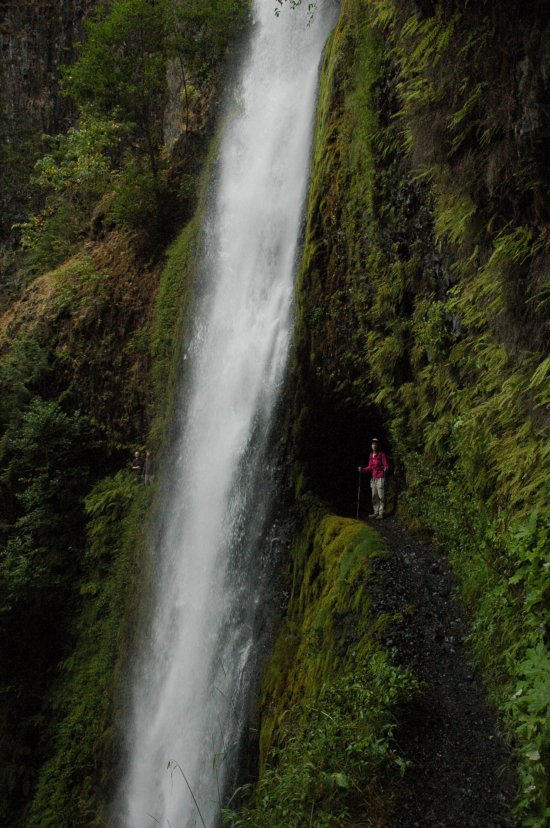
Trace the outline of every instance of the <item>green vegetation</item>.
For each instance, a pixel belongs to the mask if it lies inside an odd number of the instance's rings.
[[[78,128],[70,128],[66,135],[61,135],[51,140],[51,151],[35,164],[35,184],[47,194],[44,208],[32,216],[22,226],[21,244],[23,249],[28,251],[27,263],[32,272],[42,272],[62,262],[77,249],[82,239],[82,232],[92,210],[103,194],[109,189],[113,172],[112,162],[109,156],[123,140],[123,128],[121,124],[87,112],[82,117]]]
[[[160,278],[154,306],[150,337],[152,405],[155,415],[150,432],[150,439],[157,453],[161,452],[170,426],[175,396],[184,381],[181,349],[192,320],[189,313],[194,293],[201,238],[202,217],[212,173],[212,167],[218,146],[218,136],[213,136],[200,179],[194,182],[197,198],[197,208],[194,216],[184,227],[176,239],[168,249],[166,263]]]
[[[298,502],[304,519],[291,551],[289,579],[292,585],[288,608],[265,672],[261,696],[260,779],[257,785],[246,786],[236,794],[244,801],[238,812],[226,811],[226,824],[238,828],[242,826],[347,826],[360,819],[362,825],[379,825],[380,816],[388,812],[399,779],[405,768],[392,737],[396,722],[394,715],[395,706],[411,698],[418,687],[410,674],[391,665],[375,642],[377,630],[369,611],[369,567],[371,559],[384,553],[378,534],[357,522],[326,514],[322,507],[306,497]]]
[[[113,227],[140,231],[142,245],[151,253],[169,240],[179,222],[191,216],[196,202],[179,184],[174,157],[166,151],[165,114],[171,108],[180,126],[178,153],[192,161],[193,150],[186,148],[187,133],[200,131],[200,117],[194,117],[194,108],[206,110],[226,58],[230,44],[247,22],[248,5],[231,0],[171,4],[166,0],[117,0],[107,6],[99,5],[96,16],[86,21],[87,40],[80,45],[78,59],[64,71],[64,91],[78,109],[78,123],[65,134],[49,138],[50,151],[36,163],[33,183],[43,195],[44,207],[19,225],[28,272],[35,275],[59,264],[75,251],[89,230],[96,234]],[[169,98],[168,69],[178,94]]]
[[[59,665],[59,674],[49,698],[47,732],[55,747],[55,752],[42,768],[37,789],[24,824],[30,828],[62,828],[74,825],[100,826],[101,816],[113,786],[112,773],[118,761],[119,734],[113,726],[113,698],[118,676],[120,654],[131,636],[129,628],[131,603],[127,597],[137,593],[139,552],[143,539],[142,515],[150,505],[152,489],[137,486],[131,473],[124,471],[100,481],[85,499],[85,510],[87,521],[86,546],[79,586],[83,609],[74,627],[75,646]]]
[[[5,661],[1,678],[4,701],[0,730],[3,757],[11,756],[2,771],[4,815],[12,825],[39,826],[99,825],[111,789],[119,738],[113,715],[118,676],[133,635],[132,616],[144,583],[144,516],[151,514],[154,489],[138,487],[129,472],[107,473],[129,458],[135,429],[124,431],[125,412],[121,423],[109,422],[98,416],[104,406],[114,414],[116,385],[111,382],[108,398],[102,383],[89,388],[79,376],[82,410],[77,409],[67,375],[74,377],[82,360],[88,373],[88,347],[97,372],[104,350],[86,341],[87,319],[91,307],[94,320],[113,299],[117,276],[98,270],[89,256],[79,255],[47,277],[50,290],[41,322],[31,334],[24,326],[0,363],[1,413],[3,429],[0,487],[3,521],[0,527],[0,577],[2,588],[0,639],[5,652],[14,656]],[[149,444],[160,454],[170,411],[183,321],[192,293],[197,220],[188,223],[173,245],[160,281],[150,325],[134,335],[123,352],[119,377],[130,400],[138,396],[142,410],[148,401],[136,367],[151,359],[152,409],[156,414]],[[60,319],[64,319],[64,338],[55,335]],[[124,710],[115,719],[122,723]]]
[[[203,200],[210,168],[201,176],[211,137],[216,89],[230,44],[248,18],[248,6],[228,0],[172,5],[138,0],[116,0],[87,22],[87,38],[74,65],[65,69],[65,90],[78,110],[78,122],[64,134],[48,139],[49,150],[35,165],[32,187],[43,194],[42,207],[20,225],[25,259],[20,278],[37,276],[1,322],[0,393],[0,502],[3,510],[0,528],[0,642],[6,655],[0,676],[1,818],[13,826],[100,826],[120,756],[115,719],[122,723],[124,711],[114,714],[118,677],[134,632],[137,577],[146,578],[143,539],[155,489],[137,487],[127,472],[119,472],[133,449],[148,443],[160,455],[169,415],[185,317],[191,299],[200,220],[194,213]],[[177,109],[175,146],[165,147],[163,124],[167,106]],[[167,69],[179,91],[168,105]],[[160,262],[166,244],[182,226],[163,267]]]
[[[2,770],[2,816],[13,825],[19,824],[14,813],[28,798],[37,769],[45,754],[43,735],[47,719],[42,703],[50,680],[52,667],[63,654],[67,641],[84,551],[84,517],[81,507],[82,496],[106,461],[107,450],[102,438],[86,416],[73,407],[67,394],[57,395],[53,386],[51,353],[37,337],[21,336],[7,361],[0,366],[0,379],[3,389],[0,494],[2,521],[0,525],[0,642],[4,656],[0,678],[2,693],[2,711],[0,719],[0,746],[5,760]]]
[[[167,39],[169,4],[164,0],[156,0],[155,4],[146,0],[117,0],[108,7],[100,7],[98,17],[87,23],[87,38],[81,49],[79,58],[65,73],[67,92],[80,107],[89,106],[106,117],[115,115],[130,128],[133,139],[138,143],[138,154],[144,156],[155,181],[159,170],[159,154],[162,143],[162,121],[167,95],[166,83]]]
[[[390,785],[405,769],[404,761],[399,757],[392,739],[395,721],[392,711],[414,688],[414,684],[406,674],[387,663],[380,653],[371,657],[366,664],[356,663],[351,671],[334,677],[319,688],[311,706],[303,705],[290,711],[279,729],[278,744],[270,753],[267,767],[254,789],[243,788],[238,792],[240,796],[250,795],[250,804],[245,804],[238,813],[227,811],[225,824],[234,828],[253,826],[272,828],[300,828],[305,825],[326,826],[349,826],[354,819],[361,819],[360,825],[378,826],[379,813],[388,807]]]
[[[37,188],[30,183],[34,165],[44,151],[40,134],[35,125],[16,124],[9,117],[4,103],[0,101],[0,167],[2,171],[2,185],[0,193],[0,308],[4,307],[12,296],[16,295],[20,289],[22,280],[19,270],[18,242],[14,239],[16,226],[28,218],[30,206],[34,204]],[[0,82],[4,81],[2,69],[0,65]]]
[[[546,678],[550,665],[547,647],[549,526],[543,517],[548,500],[549,444],[546,414],[549,363],[545,345],[548,336],[547,223],[538,208],[544,171],[537,137],[524,142],[510,122],[507,104],[515,95],[511,71],[503,91],[500,44],[521,36],[536,19],[518,21],[517,10],[491,16],[483,6],[436,3],[421,15],[411,2],[346,2],[324,68],[303,262],[299,282],[298,333],[298,409],[294,433],[297,455],[314,490],[319,484],[311,458],[318,444],[331,444],[334,414],[349,424],[362,410],[364,423],[383,422],[397,462],[397,475],[406,479],[408,492],[401,508],[417,526],[426,527],[451,555],[471,617],[473,645],[519,756],[522,787],[517,806],[526,826],[543,826],[548,819],[549,735]],[[314,399],[328,409],[326,433],[320,432]],[[363,435],[340,433],[340,444],[361,442]]]

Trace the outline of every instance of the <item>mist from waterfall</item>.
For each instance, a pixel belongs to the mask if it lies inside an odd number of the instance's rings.
[[[293,280],[308,178],[310,149],[321,54],[335,16],[335,5],[319,5],[312,17],[307,6],[292,9],[285,3],[276,17],[274,0],[255,0],[250,45],[235,90],[221,144],[216,178],[206,218],[200,275],[202,292],[194,316],[194,332],[185,356],[186,376],[168,480],[155,559],[154,608],[145,649],[135,674],[126,770],[119,791],[123,825],[144,828],[157,825],[185,828],[218,825],[220,807],[249,716],[251,685],[256,665],[257,629],[263,613],[263,585],[268,579],[266,544],[270,489],[268,439],[284,376],[292,330]]]

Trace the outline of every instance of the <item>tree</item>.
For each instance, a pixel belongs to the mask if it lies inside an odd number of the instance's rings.
[[[230,41],[247,20],[249,6],[241,0],[182,0],[113,0],[108,6],[104,4],[86,24],[87,39],[77,47],[77,62],[63,69],[64,93],[73,99],[80,119],[65,135],[48,137],[49,152],[36,163],[33,181],[40,195],[41,209],[37,209],[26,221],[18,224],[28,274],[35,274],[54,267],[72,254],[86,233],[94,208],[105,194],[109,196],[99,214],[114,226],[139,228],[143,238],[154,239],[165,232],[177,210],[179,192],[165,170],[170,156],[162,153],[164,117],[168,98],[167,67],[181,69],[180,96],[186,115],[186,131],[192,102],[208,96],[209,88],[223,65]]]
[[[75,64],[64,70],[66,90],[81,109],[91,108],[99,114],[112,117],[132,126],[133,138],[146,153],[153,178],[157,181],[159,168],[159,151],[162,144],[162,123],[167,94],[166,81],[166,64],[169,50],[167,32],[169,6],[167,0],[116,0],[107,10],[103,7],[97,18],[87,22],[87,40],[80,48],[80,55]]]
[[[188,76],[198,84],[205,84],[223,62],[230,40],[247,19],[249,5],[238,0],[191,0],[174,4],[166,0],[114,0],[107,11],[104,7],[97,18],[87,23],[87,41],[80,46],[80,55],[75,64],[65,70],[66,91],[75,101],[80,109],[93,108],[97,114],[132,125],[134,140],[145,149],[154,179],[158,179],[160,149],[162,145],[163,117],[167,99],[166,69],[169,59],[176,59],[181,69],[183,86]]]

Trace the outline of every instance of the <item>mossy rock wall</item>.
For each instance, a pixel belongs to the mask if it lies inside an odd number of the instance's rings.
[[[336,675],[347,666],[352,666],[355,658],[361,659],[372,645],[368,594],[366,588],[370,562],[373,556],[383,554],[383,545],[378,535],[359,522],[327,514],[318,506],[312,507],[299,534],[294,541],[291,554],[291,589],[288,610],[277,637],[273,653],[266,671],[260,701],[266,705],[261,719],[260,766],[265,766],[273,736],[289,709],[312,700],[325,680]]]
[[[548,402],[548,201],[541,188],[548,171],[540,151],[548,127],[541,96],[548,68],[543,9],[536,5],[526,11],[511,3],[498,10],[474,4],[346,1],[328,47],[322,77],[303,258],[298,278],[294,442],[299,491],[317,491],[345,514],[354,514],[358,464],[365,462],[371,435],[383,438],[393,466],[400,510],[415,526],[429,531],[451,556],[471,618],[474,650],[520,757],[522,784],[518,805],[527,824],[544,825],[549,764],[548,687],[547,615],[550,599],[547,577],[549,527],[547,513],[550,446],[545,408]],[[527,127],[525,106],[532,116]],[[529,87],[529,105],[522,96]]]

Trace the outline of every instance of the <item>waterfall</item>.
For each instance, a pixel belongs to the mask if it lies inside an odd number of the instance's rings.
[[[157,825],[185,828],[218,825],[220,804],[248,721],[251,678],[254,672],[257,622],[262,613],[266,526],[270,491],[268,437],[285,370],[292,330],[293,279],[308,177],[309,157],[321,54],[335,15],[335,5],[292,9],[285,3],[276,17],[276,0],[255,0],[249,50],[240,73],[221,143],[217,175],[205,221],[203,251],[200,271],[201,295],[194,313],[194,332],[186,354],[185,398],[181,400],[179,431],[171,450],[173,462],[155,555],[154,607],[143,658],[134,678],[127,765],[119,793],[124,826],[142,828]]]

